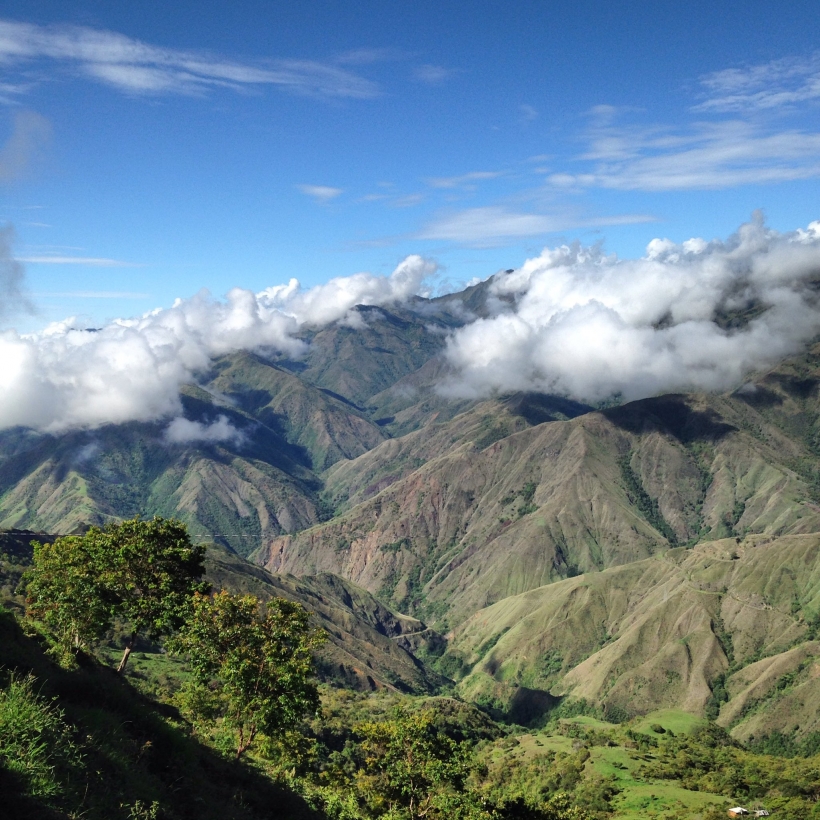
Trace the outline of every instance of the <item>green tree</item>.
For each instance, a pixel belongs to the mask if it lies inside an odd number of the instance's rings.
[[[185,526],[177,520],[157,518],[143,522],[139,517],[100,528],[92,527],[84,535],[60,538],[50,545],[35,544],[33,566],[26,578],[27,608],[30,615],[43,621],[54,633],[65,649],[75,651],[95,641],[110,628],[117,617],[126,622],[130,633],[117,672],[123,673],[137,637],[142,634],[154,640],[172,633],[182,625],[190,608],[193,594],[206,591],[208,585],[200,581],[204,571],[205,547],[192,545]]]
[[[223,591],[211,596],[199,594],[194,597],[191,617],[172,645],[175,652],[187,654],[195,681],[188,691],[188,706],[196,716],[206,719],[221,717],[223,723],[235,733],[236,758],[240,758],[252,745],[260,733],[273,737],[281,735],[297,726],[304,716],[319,706],[318,690],[314,681],[312,651],[324,641],[324,634],[310,627],[308,612],[297,603],[275,597],[263,604],[253,595],[234,595]]]
[[[57,640],[52,652],[64,658],[86,648],[102,637],[111,625],[115,607],[114,595],[103,585],[102,578],[104,559],[98,552],[99,545],[96,541],[77,536],[68,536],[49,543],[33,542],[33,568],[24,576],[27,598],[27,612],[29,616],[43,623]]]
[[[415,820],[450,817],[478,818],[491,816],[482,807],[479,800],[465,786],[470,771],[472,755],[467,743],[457,743],[436,727],[434,710],[411,712],[399,710],[391,720],[361,723],[357,728],[364,757],[364,766],[356,776],[357,788],[374,814],[396,820]]]

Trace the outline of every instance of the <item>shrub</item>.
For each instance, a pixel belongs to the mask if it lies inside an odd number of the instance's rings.
[[[67,779],[82,765],[82,757],[72,738],[70,730],[64,720],[62,711],[49,701],[36,693],[34,675],[24,677],[12,676],[5,688],[0,691],[0,762],[21,781],[27,792],[34,797],[51,798],[63,794]]]

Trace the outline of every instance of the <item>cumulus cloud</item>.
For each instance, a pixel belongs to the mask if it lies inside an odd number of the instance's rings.
[[[325,325],[343,318],[356,305],[388,305],[404,301],[421,292],[424,280],[434,274],[438,269],[436,263],[417,255],[411,255],[401,262],[388,277],[379,277],[365,272],[346,277],[333,278],[326,283],[303,291],[297,280],[293,279],[286,285],[271,287],[259,294],[260,303],[272,309],[280,310],[292,316],[298,324]]]
[[[628,400],[671,391],[726,389],[740,384],[748,372],[771,365],[800,349],[820,331],[820,302],[816,293],[820,274],[820,220],[795,233],[780,234],[766,227],[761,216],[757,215],[726,242],[693,239],[677,244],[663,238],[651,241],[643,258],[623,261],[603,253],[599,245],[588,249],[577,244],[548,249],[513,272],[497,275],[491,284],[497,315],[479,320],[456,332],[448,343],[447,358],[458,374],[441,388],[446,394],[473,397],[497,391],[530,390],[559,393],[595,403],[618,393]],[[754,305],[768,309],[738,330],[716,320]]]
[[[389,277],[360,273],[305,290],[294,278],[288,285],[270,288],[258,294],[239,288],[232,289],[223,301],[215,300],[205,290],[190,299],[177,300],[171,308],[155,310],[135,319],[117,320],[97,330],[82,329],[73,318],[50,326],[40,334],[23,336],[12,330],[0,332],[0,429],[20,425],[56,434],[69,429],[91,429],[110,423],[153,420],[182,415],[178,388],[206,371],[215,357],[238,350],[275,350],[294,357],[302,354],[307,346],[294,335],[303,324],[328,324],[345,318],[356,304],[378,305],[395,303],[411,297],[421,288],[424,278],[437,270],[435,264],[414,255],[401,262]],[[6,269],[5,283],[0,275],[0,290],[13,295],[19,286],[23,268],[6,251],[5,269],[0,259],[0,274]],[[191,432],[192,428],[179,425],[173,429]],[[225,427],[215,427],[214,436]]]
[[[204,52],[158,47],[115,32],[80,26],[43,26],[0,19],[0,61],[7,67],[39,61],[52,61],[72,66],[87,77],[110,85],[122,91],[138,94],[201,94],[210,89],[221,87],[239,90],[250,87],[277,86],[297,93],[336,98],[372,98],[380,93],[377,85],[334,62],[320,62],[307,60],[239,61]],[[6,83],[5,93],[26,92],[28,85]]]
[[[180,417],[174,418],[165,430],[164,437],[167,442],[173,444],[186,444],[194,442],[243,444],[245,437],[244,433],[233,426],[225,415],[219,415],[216,420],[209,424],[190,420]]]

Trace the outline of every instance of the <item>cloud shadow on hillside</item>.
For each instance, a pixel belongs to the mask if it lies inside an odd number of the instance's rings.
[[[619,428],[634,434],[639,434],[658,430],[668,433],[683,444],[689,444],[696,441],[717,441],[739,429],[728,423],[712,409],[696,410],[687,403],[685,395],[671,395],[659,398],[645,399],[614,408],[603,410],[602,414]]]

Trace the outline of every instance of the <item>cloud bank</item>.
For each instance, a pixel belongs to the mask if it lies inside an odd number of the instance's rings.
[[[20,425],[55,434],[69,429],[92,429],[110,423],[156,420],[181,415],[178,388],[206,371],[215,357],[239,350],[272,350],[299,357],[307,345],[293,335],[304,325],[327,324],[343,319],[356,304],[385,305],[411,297],[421,288],[424,278],[437,270],[435,264],[413,255],[400,263],[389,277],[362,273],[303,290],[294,278],[288,285],[271,288],[258,294],[235,287],[222,302],[214,299],[204,290],[190,299],[178,300],[170,309],[158,309],[136,319],[118,320],[98,330],[82,329],[73,318],[50,326],[40,334],[23,337],[13,330],[0,332],[0,429]],[[6,296],[19,292],[21,265],[7,259]],[[200,437],[212,440],[226,431],[217,423],[199,431]],[[192,435],[198,428],[171,425],[168,436]]]
[[[626,401],[672,391],[727,389],[739,385],[751,371],[769,366],[800,349],[820,332],[820,220],[794,233],[780,234],[766,227],[759,213],[726,242],[691,239],[679,245],[663,238],[651,241],[643,258],[628,261],[605,255],[600,247],[564,246],[548,249],[513,272],[496,276],[491,285],[497,312],[489,319],[480,319],[453,334],[445,353],[458,374],[440,388],[445,394],[476,398],[497,391],[532,390],[563,394],[594,403],[620,393]],[[755,306],[768,308],[741,328],[731,329],[728,319]]]
[[[511,272],[496,275],[489,284],[491,316],[472,320],[450,336],[444,353],[455,374],[438,388],[444,395],[478,398],[502,391],[531,390],[562,394],[593,403],[618,395],[630,400],[671,391],[722,390],[740,386],[750,372],[771,366],[802,348],[820,333],[820,220],[789,234],[770,230],[759,213],[726,241],[693,239],[677,244],[667,239],[653,239],[642,258],[621,260],[596,246],[566,245],[546,250]],[[52,433],[131,421],[171,420],[163,435],[167,442],[242,442],[242,434],[223,416],[208,424],[183,419],[178,388],[206,374],[215,357],[239,350],[277,351],[296,358],[308,348],[298,336],[300,329],[339,323],[357,330],[367,326],[356,305],[389,306],[426,293],[425,280],[438,270],[434,262],[410,255],[388,277],[359,273],[304,290],[296,279],[256,294],[236,287],[221,301],[204,292],[131,320],[118,320],[98,330],[83,329],[72,319],[51,326],[38,335],[22,336],[11,330],[0,333],[0,429],[20,425]],[[21,293],[21,267],[11,260],[6,279],[6,299]]]

